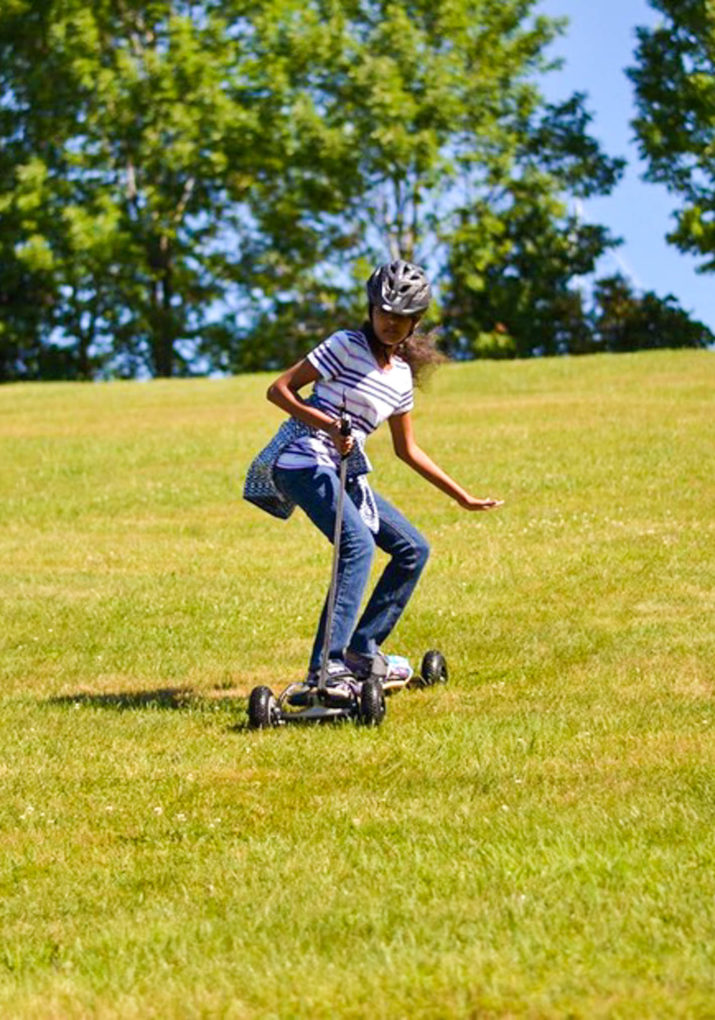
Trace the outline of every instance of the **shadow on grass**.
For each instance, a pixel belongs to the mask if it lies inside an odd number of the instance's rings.
[[[82,692],[48,698],[45,704],[61,707],[85,707],[111,709],[116,711],[157,710],[184,710],[198,706],[229,707],[235,709],[243,706],[245,699],[240,699],[226,695],[216,697],[184,687],[169,687],[150,690],[114,692]]]

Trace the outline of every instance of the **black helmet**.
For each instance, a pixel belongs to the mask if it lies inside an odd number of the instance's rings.
[[[370,305],[375,306],[384,311],[407,316],[421,315],[428,307],[431,299],[431,287],[424,271],[420,266],[398,259],[376,269],[367,282],[367,294]]]

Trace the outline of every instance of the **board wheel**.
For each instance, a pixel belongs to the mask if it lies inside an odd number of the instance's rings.
[[[362,684],[359,701],[359,719],[361,724],[367,726],[379,726],[384,718],[386,710],[385,697],[380,681],[371,677]]]
[[[440,683],[445,684],[448,679],[448,673],[446,660],[443,654],[439,651],[434,649],[426,652],[423,658],[421,668],[421,675],[423,683],[427,686],[431,686]]]
[[[269,687],[259,685],[252,690],[249,698],[248,709],[249,726],[253,729],[264,729],[278,726],[280,722],[280,711],[277,700]]]

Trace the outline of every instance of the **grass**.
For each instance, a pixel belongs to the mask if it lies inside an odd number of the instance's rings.
[[[281,419],[263,400],[266,377],[142,384],[5,386],[0,391],[0,643],[0,1015],[19,1018],[140,1017],[702,1018],[715,1016],[715,807],[712,410],[715,363],[708,352],[681,352],[446,367],[418,402],[415,430],[427,451],[479,495],[502,495],[508,503],[498,514],[467,515],[394,459],[381,432],[370,443],[380,489],[402,506],[432,542],[433,559],[390,648],[417,657],[429,646],[441,646],[452,668],[448,687],[391,698],[384,727],[373,732],[347,726],[253,734],[245,728],[245,696],[255,683],[280,684],[303,673],[329,571],[328,547],[304,519],[276,522],[240,500],[241,472]]]

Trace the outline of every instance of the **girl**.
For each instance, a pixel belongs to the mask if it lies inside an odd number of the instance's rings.
[[[389,660],[379,650],[401,616],[427,560],[430,549],[425,539],[396,508],[370,488],[365,477],[371,466],[364,453],[365,440],[386,418],[389,424],[395,455],[468,511],[484,511],[503,505],[498,499],[474,497],[448,475],[416,444],[412,423],[413,381],[427,365],[441,359],[427,337],[413,334],[416,326],[429,304],[432,291],[422,268],[399,259],[376,269],[367,282],[368,319],[359,330],[338,330],[271,384],[266,397],[291,416],[250,467],[243,496],[278,517],[288,517],[297,504],[329,540],[333,541],[341,455],[349,456],[333,626],[330,641],[329,678],[337,683],[343,676],[391,675]],[[391,557],[360,618],[359,612],[376,545]],[[321,659],[326,610],[324,606],[310,659],[307,683],[316,683]],[[352,418],[353,431],[350,437],[340,435],[339,416],[343,405]],[[306,400],[299,393],[312,383],[313,391]]]

